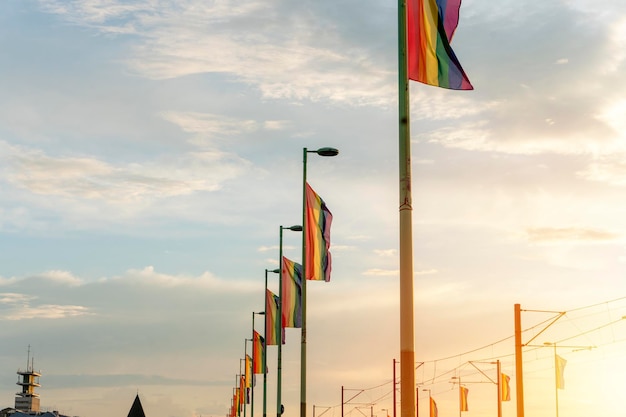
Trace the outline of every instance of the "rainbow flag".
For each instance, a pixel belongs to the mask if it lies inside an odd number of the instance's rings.
[[[438,411],[436,403],[433,397],[430,397],[430,407],[429,409],[430,413],[430,417],[438,417]]]
[[[234,390],[237,392],[233,394],[233,396],[231,405],[230,416],[231,417],[235,417],[237,414],[236,409],[237,411],[238,398],[237,396],[238,390]]]
[[[468,411],[468,402],[467,400],[469,389],[465,387],[460,386],[460,411]]]
[[[307,183],[305,197],[305,226],[304,224],[306,267],[305,276],[307,280],[323,280],[327,282],[330,280],[331,266],[331,255],[329,251],[330,243],[330,229],[332,221],[332,215],[324,202]]]
[[[510,401],[510,378],[507,374],[501,373],[501,401]]]
[[[281,301],[282,299],[282,325],[284,328],[289,327],[298,328],[302,327],[301,292],[302,294],[302,269],[301,265],[294,262],[283,256],[281,271],[282,287]]]
[[[244,405],[246,396],[245,395],[245,377],[244,375],[240,375],[239,390],[239,405]]]
[[[408,79],[439,87],[457,90],[473,90],[472,86],[460,63],[450,45],[455,30],[458,24],[461,0],[407,0],[406,6],[407,20],[407,51]]]
[[[265,336],[266,340],[266,345],[278,345],[279,323],[277,319],[278,303],[279,301],[278,296],[272,293],[269,289],[266,292],[266,306],[265,310],[266,328],[267,332]]]
[[[260,374],[265,373],[263,367],[265,352],[264,344],[265,342],[264,338],[255,330],[253,333],[253,361],[252,368],[254,374]]]
[[[245,384],[246,388],[250,388],[251,387],[252,379],[252,359],[247,353],[245,356]]]

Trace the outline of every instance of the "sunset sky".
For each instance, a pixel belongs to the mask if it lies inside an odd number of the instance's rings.
[[[13,406],[18,369],[26,366],[28,345],[41,376],[41,406],[77,417],[125,416],[138,392],[148,417],[225,416],[252,326],[252,312],[263,310],[264,270],[278,267],[279,227],[301,223],[302,149],[332,146],[341,152],[334,159],[308,155],[308,180],[332,211],[332,281],[308,284],[308,414],[340,416],[342,386],[348,396],[365,391],[344,409],[346,416],[381,416],[392,407],[392,359],[399,359],[397,36],[397,3],[381,0],[0,0],[0,365],[0,409]],[[437,402],[441,417],[458,415],[458,378],[469,388],[469,417],[495,416],[495,388],[477,368],[494,377],[496,359],[514,382],[513,305],[521,304],[523,311],[524,342],[536,337],[524,351],[525,412],[532,417],[555,416],[554,348],[543,344],[557,341],[557,354],[567,360],[565,389],[559,392],[559,411],[568,417],[623,417],[623,377],[626,367],[626,197],[626,3],[622,0],[559,0],[544,2],[465,0],[452,46],[476,90],[450,91],[411,82],[416,359],[420,414],[427,415],[428,388]],[[283,399],[286,417],[299,415],[299,330],[288,329],[283,355]],[[276,352],[269,348],[268,415],[276,416]],[[284,255],[299,262],[301,234],[285,231]],[[515,416],[515,395],[503,408],[504,416]],[[271,273],[268,285],[277,292],[278,279]],[[556,313],[568,312],[542,333]],[[255,416],[261,416],[262,404],[256,401]]]

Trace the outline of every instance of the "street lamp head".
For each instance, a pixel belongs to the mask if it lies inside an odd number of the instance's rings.
[[[260,311],[262,312],[253,312],[253,314],[260,315],[265,315],[265,311]]]
[[[267,272],[278,273],[276,274],[280,273],[280,269],[276,268],[278,269],[270,270]]]
[[[329,147],[322,147],[313,152],[317,153],[318,155],[328,157],[332,157],[338,155],[339,153],[338,149]]]
[[[293,225],[293,226],[286,228],[292,231],[302,231],[303,229],[301,225]]]

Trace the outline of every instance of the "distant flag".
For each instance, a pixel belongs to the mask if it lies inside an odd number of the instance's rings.
[[[458,24],[461,0],[407,0],[406,4],[407,24],[407,54],[408,78],[423,83],[444,88],[459,90],[470,90],[474,89],[450,45],[455,30]]]
[[[257,331],[253,331],[253,364],[252,366],[254,374],[260,374],[264,373],[263,366],[265,353],[264,344],[264,339]]]
[[[245,384],[246,388],[250,388],[251,387],[252,379],[252,358],[247,354],[246,353],[245,360]]]
[[[305,245],[306,267],[305,276],[307,280],[323,280],[327,282],[330,280],[331,266],[331,255],[329,251],[330,245],[330,229],[332,221],[332,215],[324,202],[307,183],[306,186],[306,201],[305,210],[306,220],[304,233],[305,239]]]
[[[245,377],[244,375],[240,375],[239,392],[239,404],[244,406],[246,397],[245,392]]]
[[[501,373],[501,401],[510,401],[510,378],[507,374]]]
[[[282,326],[287,327],[302,328],[302,322],[301,298],[302,278],[302,269],[301,265],[294,262],[283,256],[281,272],[282,290],[281,299],[283,303],[281,307],[282,315]]]
[[[265,335],[266,341],[266,345],[278,345],[278,334],[279,330],[277,325],[278,297],[274,293],[267,289],[266,294],[266,306],[265,310],[266,328],[267,334]]]
[[[461,386],[460,387],[460,411],[468,411],[468,402],[467,400],[469,389],[465,387]]]
[[[438,417],[438,411],[436,403],[433,397],[429,397],[430,399],[430,417]]]
[[[556,383],[556,387],[559,389],[564,389],[564,371],[567,361],[563,358],[558,355],[555,355],[555,363]]]
[[[231,417],[235,417],[237,413],[236,410],[237,410],[238,400],[238,394],[237,396],[238,390],[235,390],[235,392],[233,395],[230,415]]]

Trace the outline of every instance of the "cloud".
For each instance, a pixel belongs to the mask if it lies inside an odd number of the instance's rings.
[[[12,184],[36,194],[87,200],[105,200],[109,203],[134,201],[145,202],[151,199],[188,194],[198,191],[214,191],[220,188],[222,182],[241,174],[247,163],[233,155],[215,151],[193,152],[179,156],[173,159],[143,163],[132,163],[125,165],[115,165],[90,157],[47,156],[43,151],[14,146],[10,155],[4,156],[11,168],[8,175],[8,181]]]
[[[48,214],[54,213],[69,221],[69,227],[96,226],[141,217],[145,221],[151,216],[173,215],[184,208],[174,199],[219,191],[226,182],[236,179],[245,174],[250,168],[249,162],[231,153],[218,151],[198,151],[162,156],[143,161],[123,162],[110,162],[95,156],[57,156],[29,147],[4,144],[5,151],[0,157],[4,179],[0,180],[4,185],[4,195],[8,205],[4,217],[7,225],[20,223],[29,228],[39,227],[41,219],[35,220],[37,209],[45,209]],[[98,219],[95,223],[89,219]]]
[[[399,276],[399,270],[389,270],[373,268],[368,270],[363,273],[364,275],[373,276]],[[426,270],[422,270],[414,271],[414,275],[427,275],[436,274],[439,272],[435,269],[430,269]]]
[[[162,117],[180,127],[183,131],[191,133],[199,133],[209,138],[224,136],[229,136],[243,134],[257,130],[263,126],[263,124],[253,120],[244,120],[215,114],[192,112],[176,112],[171,111],[162,113]]]
[[[90,314],[89,310],[83,306],[69,305],[51,305],[45,304],[38,307],[22,307],[9,309],[2,313],[2,319],[7,320],[18,320],[41,319],[59,319],[82,316],[85,315]]]
[[[397,256],[397,250],[395,249],[375,249],[374,252],[376,255],[384,257],[393,257]]]
[[[370,269],[365,271],[363,274],[369,276],[398,276],[399,272],[398,270],[387,270],[375,268],[374,269]]]
[[[58,15],[69,22],[108,34],[132,34],[136,36],[132,56],[126,59],[128,66],[138,74],[153,79],[177,78],[200,73],[229,73],[235,80],[257,87],[264,97],[303,100],[326,100],[359,104],[389,105],[393,98],[393,71],[386,65],[381,67],[371,57],[366,50],[352,45],[346,45],[337,28],[324,24],[325,17],[320,14],[308,17],[299,10],[307,5],[277,4],[255,1],[239,4],[226,1],[206,2],[195,0],[183,2],[166,1],[156,4],[149,1],[138,2],[130,6],[118,0],[99,0],[62,2],[58,0],[39,0],[44,11]],[[355,73],[359,73],[359,83],[351,82]],[[316,14],[315,8],[309,8],[307,14]]]
[[[613,241],[620,238],[620,236],[613,233],[600,230],[577,228],[530,228],[526,230],[528,238],[531,242],[538,243],[561,242],[570,242],[574,243],[581,242],[586,242],[590,243],[597,242],[606,242]]]
[[[126,374],[57,374],[46,376],[46,385],[58,389],[88,387],[117,387],[130,386],[134,387],[143,386],[221,386],[229,383],[232,381],[214,380],[205,380],[182,378],[173,378],[160,375]]]

